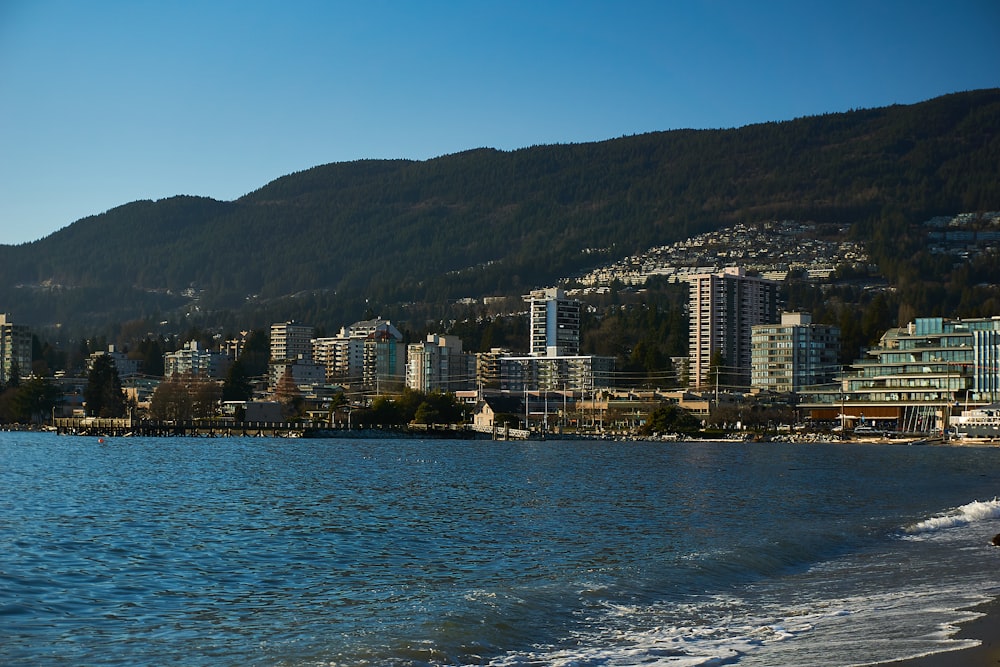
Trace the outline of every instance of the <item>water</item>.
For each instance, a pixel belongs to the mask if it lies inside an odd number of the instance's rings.
[[[954,623],[971,616],[960,610],[997,594],[1000,550],[987,544],[1000,527],[1000,448],[684,443],[626,443],[142,438],[106,439],[3,432],[0,451],[0,665],[574,665],[856,665],[965,646],[948,638]]]

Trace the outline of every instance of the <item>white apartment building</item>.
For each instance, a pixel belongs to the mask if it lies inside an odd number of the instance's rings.
[[[14,376],[15,369],[20,378],[27,378],[32,373],[32,334],[26,325],[15,324],[8,313],[0,313],[0,383],[8,383]]]
[[[378,338],[385,334],[402,345],[402,335],[389,320],[374,319],[357,322],[347,327],[342,327],[337,336],[318,338],[312,341],[312,352],[314,360],[325,369],[327,381],[333,383],[348,384],[359,384],[365,382],[366,354],[366,342]],[[405,350],[394,355],[392,374],[396,375],[396,381],[401,384],[405,374],[405,366],[395,367],[396,362],[402,364]],[[388,348],[384,344],[380,349],[377,345],[369,351],[370,362],[377,363],[378,350],[383,348],[388,354]],[[370,371],[369,374],[375,383],[373,372],[377,375],[377,371]]]
[[[168,378],[176,374],[215,379],[221,379],[225,377],[232,363],[231,359],[225,354],[200,348],[197,341],[188,341],[181,350],[164,354],[164,376]]]
[[[272,363],[299,359],[310,360],[312,356],[312,341],[314,333],[313,327],[296,323],[292,321],[272,324],[270,330],[270,356]]]
[[[578,356],[580,349],[580,305],[578,300],[567,298],[562,288],[548,288],[533,291],[524,297],[530,308],[530,341],[529,355],[537,357],[550,356]]]
[[[476,356],[463,352],[461,338],[429,333],[425,341],[407,346],[406,365],[406,387],[426,393],[433,391],[452,392],[474,388],[476,379]]]

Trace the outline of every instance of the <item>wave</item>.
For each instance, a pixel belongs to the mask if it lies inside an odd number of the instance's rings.
[[[905,533],[911,535],[930,533],[966,525],[975,522],[993,519],[1000,519],[1000,500],[996,497],[990,501],[975,501],[951,510],[946,513],[911,525],[904,528]]]

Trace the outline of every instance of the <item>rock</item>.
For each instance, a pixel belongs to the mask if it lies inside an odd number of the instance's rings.
[[[998,535],[994,536],[991,543],[995,546],[1000,546],[1000,534],[996,534]]]

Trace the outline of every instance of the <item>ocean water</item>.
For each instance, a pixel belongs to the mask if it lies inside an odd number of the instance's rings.
[[[712,443],[537,442],[144,438],[96,438],[0,432],[0,665],[495,665],[499,666],[740,665],[861,665],[966,646],[948,637],[972,605],[1000,594],[1000,550],[988,543],[1000,526],[1000,448]]]

